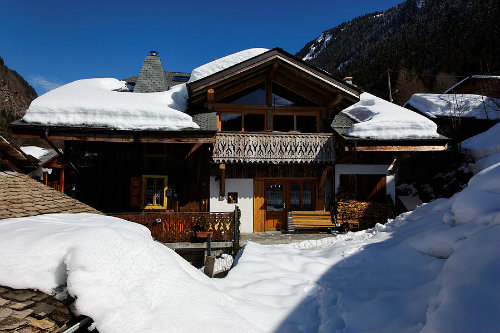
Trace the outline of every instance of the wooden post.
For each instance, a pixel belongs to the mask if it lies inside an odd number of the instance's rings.
[[[220,192],[219,201],[221,201],[225,200],[225,164],[220,164],[219,166],[220,174],[221,172],[220,179]]]
[[[215,264],[216,260],[215,256],[207,256],[205,261],[205,265],[204,272],[208,277],[213,278],[215,271]]]
[[[60,182],[61,190],[60,190],[63,194],[64,192],[64,169],[60,169]]]
[[[214,89],[208,89],[207,92],[207,99],[208,109],[209,111],[213,111],[214,109],[215,96],[214,95]]]
[[[234,232],[233,251],[233,255],[235,255],[238,253],[239,249],[239,231],[240,233],[239,226],[239,222],[240,218],[239,213],[239,208],[237,205],[235,206],[233,222],[234,224]]]

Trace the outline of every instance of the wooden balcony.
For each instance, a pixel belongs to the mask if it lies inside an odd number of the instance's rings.
[[[215,138],[213,156],[214,163],[271,163],[275,164],[284,163],[333,163],[335,159],[334,139],[332,133],[315,133],[311,134],[293,133],[217,133]]]

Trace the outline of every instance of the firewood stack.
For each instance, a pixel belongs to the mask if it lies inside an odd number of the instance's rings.
[[[384,202],[367,202],[357,201],[355,194],[348,192],[341,188],[339,188],[337,195],[337,221],[347,230],[355,231],[358,230],[362,230],[374,227],[376,223],[386,223],[388,218],[393,218],[393,210],[392,203],[389,199]]]

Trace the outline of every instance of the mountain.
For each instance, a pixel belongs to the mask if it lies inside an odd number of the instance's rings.
[[[441,93],[447,88],[464,77],[475,74],[500,74],[500,1],[496,0],[408,0],[383,12],[370,13],[341,24],[320,34],[320,36],[306,44],[296,55],[300,58],[339,77],[352,76],[355,83],[370,92],[383,98],[388,98],[388,68],[390,73],[393,90],[399,90],[394,95],[395,102],[402,105],[414,92],[432,92]]]
[[[8,68],[4,63],[3,59],[0,56],[0,135],[11,139],[10,131],[8,129],[8,125],[14,121],[21,118],[33,99],[34,100],[37,96],[36,90],[25,81],[23,77],[16,72]]]

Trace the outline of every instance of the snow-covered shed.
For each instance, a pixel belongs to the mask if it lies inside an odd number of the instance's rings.
[[[500,121],[500,77],[494,76],[475,75],[466,78],[449,88],[442,94],[421,93],[413,94],[409,100],[403,106],[420,113],[431,119],[437,124],[440,133],[452,138],[457,142],[485,131],[496,123]]]

